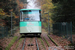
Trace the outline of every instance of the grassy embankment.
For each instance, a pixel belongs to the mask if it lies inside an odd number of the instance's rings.
[[[13,38],[11,41],[5,49],[5,50],[9,50],[10,48],[17,39],[19,37],[16,36],[14,37]]]

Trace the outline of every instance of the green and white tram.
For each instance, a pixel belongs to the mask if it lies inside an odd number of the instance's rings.
[[[37,34],[41,35],[42,31],[41,16],[41,9],[20,9],[20,34],[26,34],[24,35],[30,34],[34,34],[39,35]]]

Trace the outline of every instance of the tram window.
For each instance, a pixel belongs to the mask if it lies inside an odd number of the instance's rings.
[[[23,20],[24,21],[40,21],[40,14],[38,10],[34,11],[36,10],[32,10],[30,11],[23,11],[23,16],[22,14]]]

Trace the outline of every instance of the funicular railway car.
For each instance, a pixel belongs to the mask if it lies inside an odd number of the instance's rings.
[[[20,9],[20,34],[26,34],[24,35],[30,34],[41,35],[42,30],[40,29],[42,29],[41,20],[41,9]]]

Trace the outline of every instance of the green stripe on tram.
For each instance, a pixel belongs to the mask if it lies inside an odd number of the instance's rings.
[[[32,26],[41,26],[41,22],[40,21],[38,22],[20,22],[20,27]]]

